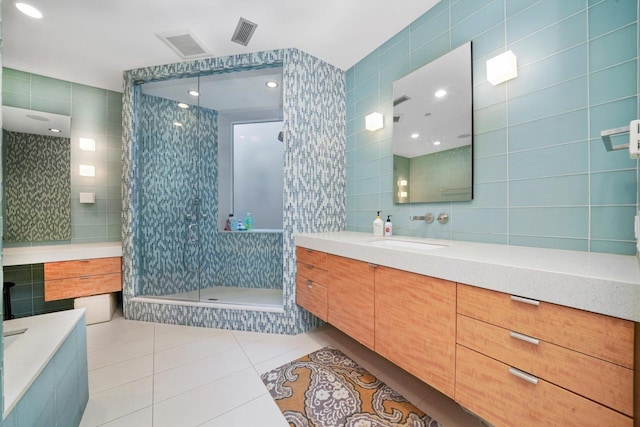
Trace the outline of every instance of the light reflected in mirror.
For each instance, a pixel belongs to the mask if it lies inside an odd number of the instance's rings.
[[[70,183],[70,130],[71,118],[68,116],[3,106],[3,124],[4,214],[4,241],[14,243],[71,240]]]
[[[468,42],[395,82],[393,86],[394,104],[393,142],[394,166],[394,203],[400,203],[463,201],[471,200],[473,195],[472,174],[472,72],[471,43]]]

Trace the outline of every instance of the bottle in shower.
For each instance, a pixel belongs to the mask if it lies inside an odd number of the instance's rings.
[[[230,231],[232,230],[232,226],[231,226],[233,218],[233,214],[229,214],[229,216],[226,221],[224,230],[226,231]]]
[[[247,212],[244,223],[246,230],[249,231],[252,229],[252,214],[249,212]]]

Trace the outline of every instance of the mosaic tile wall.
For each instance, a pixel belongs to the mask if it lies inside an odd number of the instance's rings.
[[[606,152],[599,131],[626,125],[638,116],[638,0],[441,0],[438,4],[347,71],[347,229],[369,233],[377,210],[394,215],[394,234],[495,243],[635,255],[633,224],[638,202],[637,165],[624,151]],[[392,82],[468,41],[472,41],[473,57],[474,137],[474,200],[469,202],[399,205],[393,204],[391,126],[374,133],[364,130],[364,116],[375,110],[392,117]],[[486,80],[486,60],[509,49],[518,57],[518,77],[496,87]],[[409,221],[410,215],[423,215],[428,211],[449,213],[450,221],[446,224]]]
[[[4,239],[8,242],[21,242],[67,240],[71,239],[70,198],[70,142],[69,138],[12,132],[4,132],[6,136],[5,159],[5,180],[4,191],[6,211],[6,232]]]
[[[297,333],[317,325],[319,320],[295,304],[295,259],[294,232],[333,231],[344,229],[346,224],[345,185],[345,87],[344,72],[296,49],[287,49],[186,62],[129,71],[125,72],[125,84],[123,114],[124,155],[123,176],[123,249],[124,311],[127,318],[149,321],[279,333]],[[139,250],[141,217],[138,204],[143,189],[139,180],[141,151],[139,110],[142,100],[141,88],[133,83],[139,79],[148,81],[172,77],[187,76],[218,69],[229,71],[278,65],[283,64],[284,100],[285,166],[284,227],[282,242],[284,313],[229,310],[202,307],[148,303],[133,300],[138,293],[140,273],[143,268]]]
[[[71,151],[70,158],[71,170],[71,237],[69,243],[91,243],[120,241],[121,236],[121,217],[122,205],[121,186],[122,164],[121,156],[122,148],[122,94],[116,92],[52,78],[8,68],[2,68],[2,93],[3,105],[71,116]],[[90,137],[96,141],[96,151],[92,152],[79,150],[78,137]],[[90,164],[96,167],[96,177],[79,177],[78,170],[80,164]],[[79,192],[92,192],[96,194],[96,204],[79,204]],[[5,243],[6,247],[36,245],[36,242]]]

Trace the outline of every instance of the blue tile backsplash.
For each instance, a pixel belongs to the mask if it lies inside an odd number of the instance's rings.
[[[627,151],[606,152],[599,131],[627,125],[629,121],[638,118],[638,2],[634,0],[568,1],[546,0],[443,0],[347,71],[347,229],[369,233],[376,209],[393,215],[395,234],[622,254],[636,254],[633,225],[638,199],[637,161],[629,159]],[[392,81],[468,41],[472,41],[473,55],[474,125],[474,201],[399,206],[393,204],[391,149],[392,125],[374,133],[364,130],[364,116],[374,111],[382,112],[387,118],[392,116]],[[509,49],[518,57],[518,77],[496,87],[486,80],[486,60]],[[428,211],[449,213],[449,224],[414,222],[408,221],[409,215],[423,215]]]

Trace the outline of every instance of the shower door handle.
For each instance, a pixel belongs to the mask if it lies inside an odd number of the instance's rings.
[[[198,227],[196,223],[192,223],[188,225],[187,236],[187,242],[196,242],[199,240],[197,235],[198,234],[194,233],[194,227]]]

